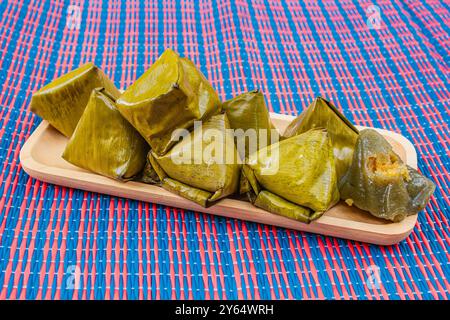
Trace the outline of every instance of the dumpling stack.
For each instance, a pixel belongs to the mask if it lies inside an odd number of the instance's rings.
[[[221,104],[218,95],[200,71],[187,58],[181,58],[169,48],[161,56],[137,81],[124,92],[117,102],[118,109],[122,114],[141,134],[151,147],[143,181],[156,182],[166,189],[204,206],[236,192],[238,187],[240,166],[235,160],[236,152],[232,136],[227,131],[230,127],[226,114],[221,113]],[[226,162],[223,158],[215,157],[213,153],[205,154],[204,150],[215,149],[226,157],[231,157],[232,161]],[[198,129],[194,124],[201,124]],[[182,134],[177,137],[176,132]]]
[[[415,170],[405,165],[382,136],[371,130],[358,131],[338,110],[331,102],[319,97],[287,127],[282,138],[273,125],[262,93],[257,90],[246,92],[222,103],[213,87],[191,61],[168,48],[141,77],[121,94],[114,84],[99,68],[89,63],[51,82],[33,95],[31,109],[69,139],[62,157],[74,165],[119,181],[137,180],[146,183],[158,185],[204,207],[212,205],[218,200],[231,196],[245,198],[256,206],[272,213],[308,223],[317,219],[341,199],[383,219],[398,221],[423,209],[434,191],[434,184]]]

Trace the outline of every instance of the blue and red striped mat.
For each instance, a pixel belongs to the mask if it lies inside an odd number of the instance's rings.
[[[450,96],[449,92],[450,8],[446,0],[340,1],[206,0],[124,1],[32,1],[0,1],[0,299],[243,299],[312,299],[316,298],[387,299],[449,299],[449,291],[449,207],[449,139]],[[198,65],[224,100],[258,87],[264,92],[271,111],[298,115],[318,94],[330,99],[356,124],[383,128],[401,133],[413,142],[418,152],[419,170],[436,182],[437,189],[429,205],[420,215],[414,232],[398,245],[383,247],[251,223],[56,186],[31,179],[21,168],[18,155],[22,145],[41,121],[28,110],[32,93],[51,80],[88,61],[98,64],[122,88],[129,86],[169,46]]]

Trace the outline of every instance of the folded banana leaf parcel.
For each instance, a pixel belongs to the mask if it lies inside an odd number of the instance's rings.
[[[374,216],[395,222],[402,221],[406,216],[415,214],[424,209],[435,189],[434,183],[409,166],[404,164],[398,155],[393,151],[392,147],[384,137],[374,130],[368,129],[361,131],[358,138],[351,166],[343,180],[343,185],[341,189],[341,196],[349,204],[354,205],[361,209],[369,211]]]
[[[146,158],[149,148],[147,143],[133,127],[121,115],[116,108],[114,97],[103,88],[98,88],[93,90],[85,110],[78,123],[73,134],[69,140],[62,156],[65,160],[77,166],[97,173],[117,180],[126,181],[131,180],[141,172],[145,164]]]
[[[115,98],[119,97],[120,93],[111,80],[97,67],[93,63],[88,63],[54,80],[33,94],[31,104],[31,111],[48,121],[51,125],[64,135],[69,138],[75,129],[82,115],[90,97],[92,90],[98,87],[103,87]]]
[[[266,106],[263,94],[258,90],[254,90],[249,92],[244,93],[224,102],[222,106],[223,111],[227,114],[231,127],[234,131],[235,141],[236,147],[241,161],[245,161],[252,154],[262,148],[279,141],[279,133],[273,125],[270,118],[269,112]],[[247,179],[241,174],[240,183],[240,194],[245,194],[251,189]],[[239,198],[245,201],[249,199],[244,196]]]
[[[244,165],[242,173],[252,189],[247,193],[254,205],[270,212],[308,223],[318,218],[339,200],[339,192],[337,186],[337,179],[332,146],[328,133],[323,129],[313,129],[263,148],[252,154]]]
[[[332,103],[320,97],[314,100],[312,104],[295,119],[289,125],[286,129],[283,135],[288,138],[315,128],[325,128],[327,131],[332,142],[338,180],[340,182],[351,165],[354,149],[358,135],[358,131],[348,119],[347,120]]]
[[[162,156],[151,150],[149,154],[150,171],[156,173],[162,187],[200,205],[205,207],[217,200],[237,192],[241,167],[237,160],[238,155],[234,143],[234,135],[229,131],[230,127],[226,114],[222,113],[213,116],[185,136],[180,136],[181,140]]]
[[[273,142],[278,142],[278,133],[271,121],[269,112],[266,106],[263,94],[258,90],[254,90],[249,92],[244,93],[224,102],[221,107],[227,115],[230,125],[234,132],[237,149],[242,160],[246,159],[251,154],[252,154],[261,148],[269,145]]]
[[[188,59],[179,57],[173,50],[167,49],[150,68],[123,93],[117,101],[117,107],[121,114],[130,122],[149,144],[153,152],[158,155],[164,155],[175,143],[171,138],[174,131],[178,129],[192,129],[195,120],[204,121],[212,115],[220,112],[220,101],[218,95],[200,71]]]

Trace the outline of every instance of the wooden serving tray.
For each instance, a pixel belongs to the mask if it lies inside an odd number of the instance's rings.
[[[223,199],[208,208],[204,208],[190,201],[165,190],[160,187],[137,182],[119,182],[82,169],[72,165],[64,160],[61,156],[68,140],[47,123],[43,121],[24,144],[20,153],[20,161],[23,168],[31,177],[54,184],[155,203],[223,216],[320,234],[384,245],[394,244],[404,239],[410,234],[416,223],[417,215],[410,216],[398,223],[392,223],[373,217],[368,213],[355,207],[350,207],[341,202],[329,210],[319,219],[309,224],[305,224],[288,218],[270,213],[254,206],[248,202],[232,199]],[[391,143],[394,149],[405,162],[413,168],[417,168],[417,155],[412,143],[400,134],[380,129],[376,129]],[[294,117],[272,113],[271,117],[275,126],[282,132]]]

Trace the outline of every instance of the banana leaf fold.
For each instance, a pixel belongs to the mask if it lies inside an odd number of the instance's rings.
[[[186,135],[165,154],[161,156],[151,150],[148,156],[152,168],[156,173],[162,187],[205,207],[217,200],[223,198],[236,192],[239,185],[239,177],[241,166],[237,160],[238,156],[234,143],[233,135],[230,131],[230,126],[226,114],[222,113],[214,116],[202,123],[201,127],[196,127]]]
[[[277,132],[271,121],[269,113],[265,103],[263,94],[258,90],[254,90],[240,95],[226,101],[222,104],[222,108],[226,113],[230,123],[231,128],[234,129],[236,146],[242,160],[246,159],[251,154],[263,147],[270,145],[272,142],[272,136],[278,143],[278,135],[273,137]]]
[[[86,106],[91,94],[92,90],[98,87],[104,87],[115,98],[119,97],[120,93],[111,80],[97,67],[93,63],[88,63],[52,81],[33,94],[31,104],[31,111],[49,122],[55,128],[69,139],[72,134]]]
[[[241,187],[243,183],[250,186],[249,199],[257,206],[270,212],[308,223],[318,218],[339,200],[336,172],[331,141],[325,129],[313,129],[306,132],[281,141],[261,149],[249,157],[248,161],[244,164],[242,172]]]
[[[320,97],[314,100],[312,104],[290,123],[283,135],[288,138],[315,128],[325,128],[327,131],[332,142],[336,168],[338,179],[338,185],[351,165],[354,149],[358,135],[358,131],[348,119],[347,120],[332,103]]]
[[[158,175],[150,161],[149,157],[147,155],[146,163],[141,173],[137,176],[136,180],[147,184],[151,184],[153,185],[160,184],[161,182]]]
[[[383,136],[374,130],[368,129],[361,131],[357,141],[351,166],[345,177],[341,192],[342,197],[346,202],[366,211],[377,217],[395,222],[402,221],[406,216],[415,214],[424,209],[435,189],[434,183],[414,169],[403,163],[399,156],[393,151],[391,145],[385,140]]]
[[[121,113],[136,129],[146,140],[155,154],[163,156],[175,143],[171,138],[173,132],[177,129],[192,129],[195,120],[205,120],[220,111],[220,101],[216,92],[203,75],[188,59],[179,57],[173,50],[167,49],[151,67],[123,93],[117,101],[117,108]]]
[[[145,164],[149,147],[147,143],[133,127],[121,115],[116,108],[114,97],[103,88],[98,88],[93,90],[85,110],[75,130],[66,147],[62,156],[65,160],[77,166],[97,173],[117,180],[126,181],[130,180],[137,176],[142,170]]]

